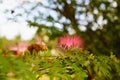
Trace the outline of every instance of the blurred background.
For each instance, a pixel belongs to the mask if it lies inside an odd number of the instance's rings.
[[[120,18],[119,20],[120,14],[120,1],[118,0],[0,0],[0,48],[4,48],[5,46],[3,45],[8,44],[9,40],[14,42],[21,41],[29,41],[34,39],[34,37],[39,36],[40,39],[48,44],[51,49],[52,43],[60,36],[66,34],[76,34],[82,37],[84,41],[84,49],[85,49],[97,55],[97,54],[110,55],[111,52],[117,56],[118,57],[120,57]]]

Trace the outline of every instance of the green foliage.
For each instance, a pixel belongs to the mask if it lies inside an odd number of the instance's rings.
[[[47,52],[39,52],[37,56],[33,55],[29,55],[29,57],[25,56],[28,58],[26,60],[30,62],[28,63],[34,64],[34,66],[33,70],[35,70],[39,76],[38,78],[41,79],[42,76],[46,74],[47,76],[51,80],[83,80],[94,80],[92,79],[99,80],[119,80],[120,70],[119,72],[120,64],[120,60],[115,57],[115,55],[111,54],[110,56],[100,55],[94,55],[88,52],[89,51],[84,51],[80,49],[73,49],[68,51],[62,54],[65,54],[63,55],[55,56],[49,55],[47,55],[51,53],[49,51]]]
[[[3,38],[0,38],[0,47],[3,51],[4,50],[6,46],[4,45],[8,43],[8,41],[5,37],[1,37]]]
[[[21,56],[15,55],[11,52],[7,52],[7,54],[0,53],[0,79],[3,80],[7,80],[11,79],[20,80],[18,79],[25,80],[39,80],[44,79],[46,80],[46,78],[49,80],[94,80],[92,79],[99,80],[119,80],[120,76],[120,61],[116,56],[111,53],[111,55],[110,56],[100,55],[102,54],[96,55],[95,55],[86,50],[79,49],[75,48],[71,49],[62,51],[59,55],[56,56],[52,55],[51,50],[45,51],[35,52],[34,50],[31,54],[29,51],[26,51],[24,56]],[[62,52],[62,56],[61,54]],[[56,53],[57,55],[57,52]]]
[[[16,79],[20,80],[18,79],[27,80],[36,80],[36,76],[34,72],[33,74],[33,71],[29,68],[31,68],[30,64],[28,64],[21,59],[20,59],[16,56],[15,55],[11,55],[12,53],[9,54],[8,52],[7,56],[3,56],[0,52],[0,79],[7,80],[14,79],[18,80]]]

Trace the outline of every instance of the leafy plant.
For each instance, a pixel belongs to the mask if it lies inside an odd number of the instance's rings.
[[[24,60],[20,58],[20,60],[17,56],[13,55],[10,55],[13,53],[8,53],[7,56],[3,56],[0,52],[0,79],[7,80],[13,79],[20,80],[18,79],[27,80],[36,80],[36,74],[32,72],[34,71],[31,70],[31,68],[30,64],[27,64],[27,63],[23,61]]]
[[[57,56],[47,55],[41,55],[40,53],[35,57],[34,55],[34,61],[31,62],[35,64],[34,69],[38,72],[39,78],[40,80],[42,76],[46,74],[49,79],[52,80],[94,80],[92,79],[99,80],[113,80],[115,77],[116,75],[116,80],[120,79],[119,78],[120,73],[118,69],[120,68],[120,63],[118,59],[112,54],[109,56],[101,55],[94,55],[88,52],[89,51],[84,51],[80,49],[72,49],[68,51],[67,52],[64,56],[62,55]],[[46,52],[41,52],[44,54],[49,54]],[[117,59],[117,62],[116,62],[112,59],[116,58],[114,59]],[[113,75],[113,70],[116,73],[114,74]],[[111,56],[114,56],[114,58],[110,58],[112,57]]]

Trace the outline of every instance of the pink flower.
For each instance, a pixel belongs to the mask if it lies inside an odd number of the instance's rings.
[[[83,39],[79,36],[75,35],[69,36],[71,35],[64,35],[66,36],[61,36],[58,41],[58,46],[60,47],[64,47],[68,49],[73,47],[76,48],[83,48]]]
[[[20,54],[22,52],[26,51],[29,45],[27,44],[29,43],[19,43],[11,47],[8,47],[9,50],[14,51],[18,54]]]

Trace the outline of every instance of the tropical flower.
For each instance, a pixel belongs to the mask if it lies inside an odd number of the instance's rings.
[[[68,49],[73,48],[83,48],[83,40],[80,36],[76,35],[63,35],[65,36],[61,36],[58,40],[58,45],[59,47],[63,47]]]
[[[22,52],[26,51],[29,45],[27,44],[29,43],[20,42],[22,43],[15,44],[14,46],[8,47],[9,50],[14,51],[18,54],[20,54]]]

